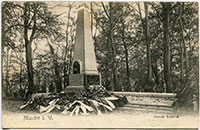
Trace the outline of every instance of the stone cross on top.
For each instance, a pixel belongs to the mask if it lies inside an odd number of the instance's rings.
[[[101,85],[101,77],[99,73],[98,74],[96,59],[93,41],[91,32],[90,13],[85,9],[80,9],[78,12],[77,26],[76,31],[75,43],[73,57],[73,62],[72,66],[73,74],[70,74],[69,77],[69,87],[68,85],[65,89],[65,92],[69,92],[72,90],[77,90],[83,89],[87,86],[96,85]]]

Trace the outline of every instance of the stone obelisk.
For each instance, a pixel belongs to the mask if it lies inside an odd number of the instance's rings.
[[[86,9],[82,9],[78,11],[77,27],[76,31],[75,44],[73,60],[73,62],[77,62],[76,61],[80,63],[81,71],[80,73],[85,74],[98,74],[96,61],[96,57],[95,54],[93,41],[91,31],[90,14]]]
[[[66,89],[65,87],[65,92],[70,92],[73,90],[78,90],[83,89],[87,86],[94,85],[101,85],[101,77],[99,73],[98,74],[96,59],[94,46],[91,31],[90,14],[86,9],[82,9],[78,11],[77,25],[76,32],[74,49],[73,58],[73,62],[72,66],[73,74],[70,74],[69,77],[69,87],[68,85]]]

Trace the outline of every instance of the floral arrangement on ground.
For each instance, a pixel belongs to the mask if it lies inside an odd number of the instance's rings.
[[[51,93],[46,96],[40,95],[42,96],[37,96],[33,98],[28,101],[23,105],[20,108],[20,110],[28,110],[35,111],[37,112],[46,114],[51,112],[52,113],[59,113],[72,116],[75,115],[75,116],[80,115],[89,115],[93,114],[95,115],[99,115],[102,113],[112,112],[116,107],[120,107],[128,103],[127,97],[116,95],[113,93],[109,92],[102,86],[94,86],[92,87],[85,87],[85,89],[84,90],[80,90],[74,93],[66,93],[62,92],[58,93]]]

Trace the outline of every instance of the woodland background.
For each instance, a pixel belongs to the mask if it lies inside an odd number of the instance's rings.
[[[199,94],[199,31],[199,25],[198,2],[175,2],[171,3],[157,2],[141,2],[137,3],[129,2],[90,2],[86,3],[68,2],[64,3],[48,2],[2,2],[2,43],[1,47],[2,57],[2,83],[3,97],[8,98],[17,98],[26,99],[30,94],[38,92],[59,92],[68,85],[68,79],[71,69],[76,26],[76,16],[78,8],[85,7],[90,11],[91,17],[91,25],[99,72],[101,73],[103,86],[112,91],[156,92],[163,93],[168,92],[177,94],[177,105],[181,107],[190,107],[194,100],[198,100]],[[63,12],[55,11],[60,8]]]

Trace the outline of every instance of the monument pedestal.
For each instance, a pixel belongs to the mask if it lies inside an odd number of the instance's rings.
[[[73,74],[70,74],[69,77],[69,86],[66,87],[64,91],[66,93],[77,93],[81,91],[86,90],[86,87],[94,86],[98,86],[101,85],[101,76],[98,72],[97,68],[95,52],[92,36],[91,31],[90,14],[86,9],[82,9],[78,11],[77,25],[75,41],[74,46],[73,62],[72,66]]]
[[[79,90],[83,91],[81,90],[85,90],[85,87],[88,87],[92,85],[93,86],[101,85],[101,75],[99,74],[71,74],[69,77],[69,82],[70,86],[67,86],[64,91],[66,93],[75,93],[79,91]]]

